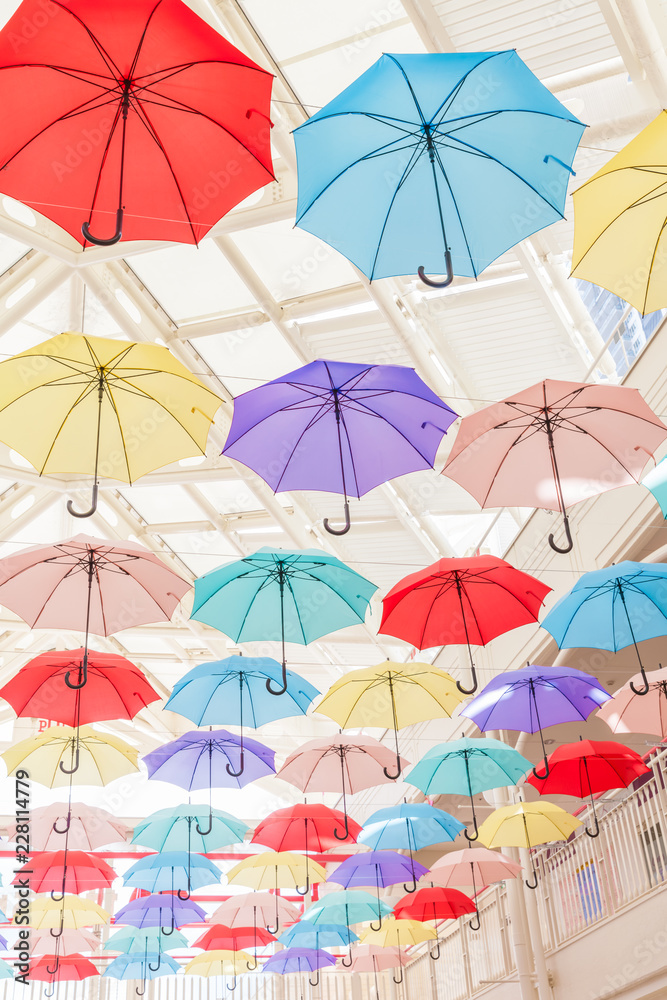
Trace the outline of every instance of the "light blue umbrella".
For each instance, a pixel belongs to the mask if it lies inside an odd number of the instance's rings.
[[[194,805],[183,805],[159,810],[151,814],[135,826],[132,842],[159,851],[180,851],[206,853],[221,847],[242,842],[249,828],[246,824],[221,810],[200,806]]]
[[[328,893],[305,910],[302,919],[318,925],[323,924],[353,924],[374,921],[378,916],[382,918],[392,912],[392,908],[382,901],[378,902],[377,898],[364,890],[356,889]]]
[[[317,949],[335,947],[344,947],[349,948],[352,942],[359,940],[358,936],[346,924],[328,923],[315,923],[311,921],[303,920],[296,923],[278,937],[278,941],[285,947],[294,946],[300,948]],[[377,904],[374,911],[377,916]]]
[[[560,599],[541,624],[553,637],[560,648],[594,648],[617,651],[630,645],[634,646],[644,684],[643,689],[630,685],[636,695],[646,695],[650,689],[637,644],[638,642],[667,635],[667,568],[665,564],[624,561],[613,566],[584,574],[564,597]]]
[[[324,635],[355,624],[363,623],[370,600],[377,587],[333,556],[319,549],[293,551],[264,547],[252,555],[221,567],[196,580],[192,618],[215,627],[236,641],[282,641],[282,683],[276,689],[267,678],[266,687],[271,694],[282,695],[288,691],[285,646],[286,640],[305,645]]]
[[[478,832],[473,795],[498,787],[513,786],[532,768],[532,764],[516,750],[501,741],[489,738],[473,739],[463,737],[458,740],[440,744],[433,748],[414,766],[404,780],[420,789],[424,795],[443,794],[468,795],[472,806],[474,835],[465,833],[467,840],[477,840]]]
[[[14,973],[12,965],[9,961],[0,960],[0,979],[14,979]]]
[[[372,814],[366,822],[357,840],[375,850],[384,849],[407,850],[411,853],[427,846],[452,840],[465,829],[465,825],[443,810],[434,807],[426,803],[404,803],[399,805],[381,809]]]
[[[641,484],[650,490],[662,510],[663,517],[667,518],[667,459],[663,459],[641,479]]]
[[[124,884],[138,888],[145,889],[152,893],[178,890],[178,897],[183,900],[188,899],[191,890],[219,882],[222,877],[222,871],[208,859],[200,855],[181,851],[172,851],[148,856],[139,860],[126,871],[123,876]]]
[[[144,952],[144,955],[130,954],[120,955],[112,961],[104,972],[102,976],[119,980],[141,980],[143,985],[141,990],[135,990],[139,996],[144,994],[146,981],[180,972],[182,967],[170,956],[164,953],[152,952]]]
[[[297,226],[319,237],[347,257],[370,279],[428,271],[447,272],[447,285],[455,274],[476,277],[488,264],[524,238],[562,218],[573,158],[585,127],[544,87],[513,50],[499,52],[384,55],[344,91],[294,131],[298,169]]]
[[[116,951],[127,954],[138,952],[160,953],[164,951],[190,947],[185,935],[176,929],[168,936],[163,935],[161,926],[140,928],[129,926],[117,930],[103,945],[103,950]]]

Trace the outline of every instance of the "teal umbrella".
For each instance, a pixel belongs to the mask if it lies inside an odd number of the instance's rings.
[[[382,918],[392,912],[391,907],[380,900],[378,910],[378,901],[377,897],[363,890],[342,890],[329,893],[324,896],[305,910],[302,920],[317,924],[353,924],[372,921],[378,917],[378,913]]]
[[[207,858],[199,854],[180,851],[171,851],[144,857],[133,864],[122,876],[125,885],[145,889],[150,893],[171,892],[177,891],[178,898],[182,900],[188,899],[191,891],[221,881],[222,871]]]
[[[135,992],[140,996],[144,994],[146,981],[180,972],[182,967],[170,956],[164,953],[152,952],[145,951],[143,955],[129,954],[120,955],[111,962],[102,976],[119,980],[142,980],[142,985],[141,989],[137,987]]]
[[[205,854],[220,847],[242,842],[249,828],[246,824],[221,810],[195,805],[182,805],[155,811],[134,827],[132,842],[159,851],[181,851]]]
[[[103,946],[104,950],[115,951],[127,954],[132,954],[138,952],[156,954],[169,950],[189,948],[189,941],[182,932],[175,930],[168,938],[163,935],[161,926],[140,928],[127,926],[114,933]]]
[[[282,685],[274,688],[270,677],[266,679],[266,688],[271,694],[280,695],[286,692],[288,683],[285,648],[285,641],[306,645],[324,635],[355,624],[363,623],[370,600],[377,587],[333,556],[319,549],[292,551],[264,547],[252,555],[221,567],[196,580],[192,618],[215,627],[235,641],[282,641]]]
[[[489,738],[473,739],[463,737],[458,740],[438,745],[430,750],[411,770],[404,780],[420,789],[424,795],[445,794],[457,794],[470,796],[473,815],[474,835],[465,833],[467,840],[477,840],[478,832],[473,796],[481,792],[500,787],[513,786],[532,768],[532,764],[516,750],[501,741]]]
[[[662,511],[663,517],[667,518],[667,458],[663,459],[641,479],[641,483],[651,492],[658,503]]]

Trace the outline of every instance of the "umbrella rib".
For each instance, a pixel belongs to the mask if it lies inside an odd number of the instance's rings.
[[[501,53],[494,52],[489,54],[473,66],[465,74],[455,85],[436,111],[431,120],[432,123],[441,112],[445,114],[447,109],[467,81],[469,76],[476,70],[482,66],[491,59],[500,55]]]
[[[378,258],[390,215],[399,192],[406,181],[419,161],[426,147],[420,148],[420,143],[414,146],[413,151],[407,164],[390,200],[381,230],[376,251],[374,256],[369,278],[372,282],[374,276]]]
[[[199,446],[193,435],[183,423],[162,403],[154,396],[140,387],[128,383],[132,386],[131,390],[134,394],[154,402],[156,406],[165,411],[185,432],[195,445]],[[124,383],[129,380],[119,377],[118,376],[113,388],[118,387],[118,383]],[[121,388],[125,388],[124,384]]]
[[[580,258],[575,264],[573,260],[573,270],[581,265],[585,258],[608,231],[626,212],[630,212],[634,208],[646,204],[650,201],[664,196],[665,192],[654,194],[655,188],[651,191],[641,196],[634,201],[627,205],[607,223],[587,248]],[[620,172],[629,168],[618,168],[618,170],[608,172],[610,173]],[[664,186],[664,180],[655,186],[660,187]],[[583,189],[590,181],[581,186]]]
[[[665,221],[661,228],[657,239],[655,245],[651,259],[646,286],[642,311],[642,316],[646,314],[646,310],[648,299],[649,290],[653,268],[662,236],[667,226],[667,221]]]
[[[53,3],[63,11],[71,15],[79,24],[90,39],[92,43],[105,63],[109,72],[122,76],[121,72],[110,54],[102,44],[98,38],[79,16],[69,7],[57,0],[53,0]]]
[[[330,411],[330,406],[321,405],[318,410],[309,420],[307,424],[300,433],[290,453],[285,462],[283,470],[276,484],[276,488],[273,492],[278,492],[283,479],[287,473],[290,463],[303,439],[306,435],[318,421],[324,418]],[[245,433],[247,433],[263,421],[259,421],[253,428],[249,428]],[[270,419],[273,414],[269,414],[264,420]],[[234,443],[238,442],[244,435],[241,435]]]

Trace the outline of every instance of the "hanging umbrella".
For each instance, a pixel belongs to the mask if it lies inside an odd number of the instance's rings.
[[[30,830],[30,847],[36,851],[50,851],[64,848],[63,838],[67,833],[67,847],[72,850],[90,851],[113,844],[122,843],[129,837],[131,830],[120,820],[104,809],[78,802],[69,804],[59,803],[31,809]],[[15,841],[16,831],[16,823],[8,825],[7,831],[9,842]]]
[[[105,785],[119,777],[138,771],[138,751],[118,738],[107,734],[102,736],[90,727],[84,725],[80,730],[61,725],[47,728],[35,736],[26,738],[0,754],[10,775],[21,767],[30,773],[30,779],[51,788],[71,785],[73,780],[82,785]]]
[[[400,950],[426,941],[437,940],[437,931],[421,922],[411,919],[397,919],[392,916],[387,918],[379,929],[371,927],[363,932],[360,940],[365,944],[396,948]],[[403,982],[403,973],[401,968],[400,978],[392,977],[397,984]]]
[[[42,213],[83,244],[113,245],[120,240],[152,240],[198,244],[220,217],[253,192],[274,179],[271,160],[269,106],[272,77],[178,0],[135,0],[111,7],[61,0],[45,19],[39,0],[25,0],[0,33],[1,103],[4,108],[0,161],[4,192]],[[25,35],[24,24],[40,27]],[[21,53],[17,55],[15,40],[21,38]]]
[[[311,986],[318,986],[320,979],[320,969],[336,965],[336,958],[323,950],[318,950],[292,947],[279,952],[268,959],[264,965],[262,971],[281,974],[300,973],[318,971],[315,980],[308,976],[308,980]]]
[[[110,914],[99,905],[90,900],[70,895],[58,901],[45,897],[39,897],[30,899],[30,926],[32,930],[50,930],[52,937],[59,937],[67,929],[79,929],[85,927],[106,924],[110,919]],[[22,911],[17,910],[14,915],[14,924]],[[52,932],[58,927],[58,935]]]
[[[258,931],[261,927],[268,931],[270,923],[275,922],[269,933],[276,934],[281,924],[290,923],[299,919],[299,910],[294,904],[273,893],[254,891],[233,896],[226,900],[215,910],[210,919],[211,923],[226,924],[232,927],[251,925]]]
[[[470,897],[457,889],[432,886],[418,889],[414,896],[407,895],[398,901],[394,907],[394,915],[397,920],[413,920],[421,923],[428,922],[436,923],[443,920],[453,920],[467,914],[475,913],[477,909],[476,904]],[[430,952],[430,956],[434,961],[440,957],[440,945],[436,937],[436,948]]]
[[[364,972],[372,972],[374,975],[376,996],[376,1000],[380,1000],[380,993],[378,973],[386,969],[395,968],[408,964],[409,959],[405,950],[396,947],[362,944],[357,946],[353,949],[350,970],[355,973]]]
[[[380,665],[347,673],[332,685],[317,706],[316,713],[330,717],[343,728],[376,727],[395,730],[397,773],[386,777],[400,777],[398,730],[412,724],[437,718],[448,717],[465,698],[457,689],[454,679],[447,673],[429,664],[416,662],[399,663],[388,660]]]
[[[339,841],[347,840],[350,834],[349,819],[347,812],[347,796],[366,788],[372,788],[396,779],[387,777],[387,770],[394,762],[394,754],[371,736],[349,736],[345,733],[340,733],[332,739],[310,740],[289,756],[278,772],[278,776],[303,791],[340,792],[343,798],[343,813],[345,817],[345,825],[342,833],[334,828],[334,837]],[[410,762],[401,757],[399,764],[403,767]]]
[[[191,891],[221,881],[222,871],[209,859],[198,854],[194,854],[183,851],[168,851],[142,858],[129,867],[123,875],[123,884],[147,890],[151,893],[158,893],[164,891],[177,892],[178,899],[188,899]]]
[[[664,194],[665,138],[667,134],[667,116],[663,112],[573,193],[575,224],[572,275],[601,286],[630,303],[643,315],[665,306]]]
[[[92,473],[94,477],[91,509],[81,513],[68,501],[68,512],[76,517],[90,517],[97,508],[99,477],[130,482],[149,472],[180,459],[205,454],[208,433],[221,399],[208,389],[163,346],[64,333],[0,363],[0,439],[25,457],[40,474]],[[42,411],[49,414],[48,421],[37,418]],[[2,60],[0,32],[0,70]]]
[[[578,742],[561,745],[548,757],[549,768],[546,777],[530,775],[527,781],[542,795],[566,794],[582,798],[590,797],[594,826],[593,831],[585,826],[585,833],[592,838],[599,836],[599,826],[595,808],[595,794],[618,788],[626,788],[636,779],[652,773],[639,754],[622,744],[610,741],[593,741],[582,739]]]
[[[128,926],[116,931],[103,945],[104,951],[114,951],[126,954],[138,952],[160,953],[164,951],[189,948],[189,942],[185,935],[176,930],[169,936],[168,943],[164,941],[161,926],[139,928]]]
[[[463,708],[460,714],[474,721],[481,731],[505,729],[532,733],[539,732],[544,760],[547,768],[547,757],[542,730],[550,726],[569,722],[584,721],[611,697],[595,677],[570,667],[544,667],[529,664],[519,670],[503,672],[492,679],[477,696]]]
[[[132,719],[141,709],[162,698],[149,683],[141,670],[120,655],[81,650],[44,652],[21,668],[17,674],[0,689],[0,696],[12,706],[18,717],[39,718],[47,716],[52,722],[60,722],[72,727],[105,720]],[[69,686],[64,678],[75,676],[79,679],[83,674],[83,661],[87,656],[87,683],[83,688]]]
[[[441,288],[451,283],[454,274],[475,277],[507,249],[562,217],[573,158],[585,127],[549,92],[513,50],[501,52],[385,55],[295,132],[299,172],[297,225],[324,240],[351,260],[370,280],[417,272],[426,284]],[[445,281],[426,279],[424,269],[448,273]]]
[[[457,688],[464,694],[473,694],[477,688],[477,679],[470,644],[485,645],[495,637],[520,626],[535,622],[544,599],[551,589],[534,577],[519,571],[503,560],[493,556],[475,556],[467,558],[444,558],[425,569],[406,576],[390,590],[383,600],[383,614],[378,633],[396,636],[421,649],[454,644],[467,646],[472,674],[472,688],[466,689],[457,681]]]
[[[186,975],[196,975],[209,978],[222,976],[228,974],[232,975],[232,985],[227,985],[227,989],[234,991],[237,985],[236,981],[237,975],[246,971],[246,966],[250,965],[251,956],[244,951],[224,950],[212,950],[199,955],[188,962],[184,970]]]
[[[227,872],[227,880],[229,884],[239,884],[258,890],[274,889],[277,900],[278,888],[297,887],[306,883],[313,884],[326,881],[327,875],[326,870],[307,856],[288,851],[274,852],[269,851],[261,854],[247,857]],[[277,933],[279,918],[278,910],[276,905],[274,927],[266,927],[272,933]]]
[[[212,809],[209,816],[209,810],[195,805],[183,805],[159,810],[151,814],[135,826],[132,842],[159,851],[181,851],[207,853],[218,848],[242,842],[250,827],[222,810]],[[211,821],[210,833],[201,832],[207,825],[210,817]]]
[[[110,888],[118,875],[102,857],[81,851],[64,849],[53,852],[42,852],[33,854],[29,862],[16,872],[12,885],[28,885],[32,893],[50,893],[52,899],[62,900],[66,893],[78,894],[89,890]]]
[[[183,900],[175,894],[153,894],[132,900],[117,911],[114,917],[115,924],[127,924],[138,928],[159,927],[163,936],[170,936],[175,929],[191,923],[203,923],[206,919],[206,912],[190,899]]]
[[[470,798],[474,836],[465,831],[466,839],[475,841],[479,835],[473,795],[495,788],[513,786],[532,768],[531,763],[516,750],[501,741],[493,739],[471,739],[464,737],[458,740],[437,745],[427,752],[419,763],[414,766],[406,778],[407,783],[419,788],[424,795],[441,794],[451,794],[466,795]]]
[[[240,726],[242,736],[244,724],[256,728],[270,722],[294,716],[305,715],[309,705],[320,692],[293,671],[286,671],[284,686],[281,665],[270,657],[247,657],[239,655],[195,667],[177,682],[165,707],[186,717],[198,725],[229,724]],[[272,681],[277,681],[285,697],[278,701],[270,697]]]
[[[297,804],[273,812],[259,823],[255,829],[251,842],[261,844],[277,851],[291,850],[309,852],[324,852],[342,843],[335,836],[334,831],[345,824],[345,814],[322,804]],[[344,842],[354,843],[361,832],[362,827],[352,819],[348,819],[348,834]]]
[[[14,979],[15,973],[12,965],[8,962],[0,961],[0,979]]]
[[[447,854],[434,863],[427,877],[431,885],[449,889],[455,886],[471,887],[473,900],[475,904],[476,920],[468,925],[472,930],[480,930],[480,916],[476,901],[477,891],[487,885],[518,877],[522,870],[521,865],[499,853],[485,848],[477,847],[464,849]]]
[[[411,855],[422,848],[447,841],[453,841],[465,826],[445,811],[434,807],[427,803],[404,803],[375,811],[366,821],[357,841],[368,846],[373,850],[379,850],[385,848],[409,851]]]
[[[395,885],[402,882],[407,891],[407,883],[410,879],[415,887],[417,880],[429,870],[413,859],[393,851],[383,850],[349,857],[339,865],[327,881],[341,885],[345,889],[355,888],[376,887],[378,927],[382,925],[382,911],[380,905],[380,889]]]
[[[121,955],[113,959],[101,976],[121,980],[142,980],[142,989],[136,988],[135,992],[140,996],[144,994],[146,981],[180,972],[181,968],[180,964],[165,952],[153,953],[145,951],[143,955],[133,953]]]
[[[317,924],[327,923],[344,924],[348,925],[373,921],[377,916],[381,919],[391,912],[391,907],[374,896],[370,893],[356,889],[327,893],[305,910],[302,920]]]
[[[248,466],[275,491],[316,490],[343,494],[345,526],[335,530],[325,518],[324,527],[330,534],[341,535],[350,530],[349,496],[360,497],[388,480],[415,471],[433,468],[438,447],[457,414],[426,385],[413,369],[395,365],[373,365],[337,361],[317,360],[235,398],[233,418],[223,454]]]
[[[196,580],[192,618],[213,626],[237,641],[280,641],[282,645],[282,674],[278,688],[271,686],[275,676],[272,659],[262,658],[263,663],[236,664],[237,669],[248,670],[258,667],[265,675],[261,680],[271,694],[282,695],[288,692],[285,640],[305,645],[326,634],[364,621],[370,600],[377,587],[333,556],[318,549],[294,551],[264,547],[246,558],[223,566]],[[289,680],[293,692],[281,705],[282,718],[287,714],[302,714],[318,692],[297,675],[291,674]],[[268,707],[269,717],[277,710]]]
[[[496,809],[479,827],[479,840],[488,847],[501,847],[514,846],[529,849],[534,846],[568,839],[572,833],[582,825],[580,821],[553,803],[544,800],[539,802],[527,803],[521,802]],[[537,874],[533,866],[533,877],[530,883],[525,879],[526,886],[533,889],[537,887]]]
[[[84,656],[75,680],[66,672],[65,683],[72,688],[84,686],[87,680],[88,633],[105,636],[137,625],[168,621],[190,585],[173,571],[156,555],[137,543],[125,542],[113,545],[94,537],[79,535],[72,539],[52,545],[32,547],[0,560],[0,603],[12,611],[34,628],[50,628],[85,631]]]
[[[645,486],[651,493],[660,506],[663,517],[667,518],[667,460],[663,458],[656,466],[648,471],[641,479],[641,485]]]
[[[97,936],[91,932],[84,929],[66,928],[59,936],[59,953],[61,957],[85,951],[96,951],[99,947],[101,942]],[[54,946],[54,939],[49,930],[38,931],[31,927],[29,944],[31,954],[37,955],[52,954]]]
[[[30,981],[42,981],[52,984],[62,982],[79,982],[100,975],[95,965],[81,954],[75,953],[68,955],[49,954],[35,957],[30,959],[28,977]],[[54,992],[53,988],[51,992],[45,991],[44,996],[52,996]]]
[[[662,739],[667,737],[667,673],[663,669],[636,675],[620,688],[612,698],[599,710],[598,715],[611,729],[615,733],[649,733]],[[639,699],[636,693],[638,684],[642,681],[644,676],[650,690]]]
[[[143,756],[143,761],[147,766],[149,778],[169,782],[190,791],[203,788],[209,790],[209,814],[207,828],[195,824],[195,831],[204,837],[211,833],[213,826],[213,815],[210,790],[214,787],[231,787],[240,788],[255,780],[275,773],[275,752],[256,740],[240,737],[224,729],[204,731],[191,731]]]
[[[239,926],[234,928],[221,924],[215,924],[193,942],[192,947],[202,948],[208,951],[228,950],[236,953],[247,948],[253,948],[255,953],[252,962],[247,963],[247,967],[251,972],[257,968],[257,949],[259,945],[263,946],[275,941],[275,936],[262,927],[258,927],[255,922],[254,926]]]
[[[350,948],[352,942],[359,940],[358,936],[345,924],[315,924],[303,920],[296,923],[278,937],[278,941],[285,947],[311,948],[316,950],[322,948]]]
[[[559,600],[541,624],[553,637],[560,648],[586,647],[617,651],[633,644],[639,665],[643,687],[639,688],[630,682],[631,689],[635,695],[646,695],[649,691],[649,684],[637,644],[641,641],[667,635],[667,595],[665,591],[667,568],[664,564],[623,561],[610,567],[585,573],[564,597]]]
[[[464,418],[443,471],[444,475],[463,486],[483,507],[530,506],[561,512],[564,524],[567,545],[561,549],[555,542],[552,533],[548,542],[556,552],[567,553],[573,546],[567,512],[567,507],[613,488],[638,482],[646,462],[667,436],[667,428],[648,406],[636,389],[620,386],[567,382],[547,379],[511,397],[483,408]]]

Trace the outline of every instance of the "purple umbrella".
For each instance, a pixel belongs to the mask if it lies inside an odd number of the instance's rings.
[[[286,949],[270,957],[264,965],[263,971],[284,974],[318,971],[314,982],[309,975],[309,983],[313,986],[317,986],[319,982],[319,968],[336,965],[336,958],[322,949],[294,948]]]
[[[394,365],[377,365],[318,360],[235,398],[231,428],[223,453],[251,468],[276,491],[318,490],[342,494],[345,499],[345,527],[333,530],[325,518],[324,526],[331,534],[345,534],[350,526],[348,496],[361,497],[376,486],[402,474],[433,467],[441,439],[458,415],[433,393],[413,369]]]
[[[328,877],[327,881],[339,884],[345,889],[361,888],[375,886],[377,891],[379,924],[375,927],[371,924],[372,929],[379,930],[382,923],[382,914],[380,906],[380,889],[411,879],[413,883],[413,888],[404,887],[407,892],[415,892],[417,879],[426,874],[428,869],[411,858],[390,850],[381,850],[357,855],[352,855],[339,865],[333,874]]]
[[[203,923],[206,919],[206,912],[190,899],[184,901],[169,893],[164,894],[158,893],[135,899],[124,906],[115,914],[114,923],[131,925],[138,928],[153,927],[160,927],[163,935],[167,936],[173,933],[176,928],[191,923]]]
[[[547,778],[549,770],[542,732],[543,728],[567,722],[584,721],[611,697],[595,677],[577,669],[563,666],[549,667],[529,664],[518,670],[505,672],[494,677],[477,696],[470,701],[460,714],[474,721],[481,731],[504,729],[534,733],[539,731],[546,772],[542,776],[532,769],[537,778]]]
[[[211,832],[212,814],[210,791],[213,787],[241,787],[255,780],[275,773],[275,752],[256,740],[240,737],[225,729],[204,731],[189,731],[182,736],[146,754],[143,759],[148,769],[148,778],[166,781],[188,790],[209,788],[209,829],[201,829],[196,823],[196,831],[204,837]]]

